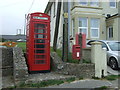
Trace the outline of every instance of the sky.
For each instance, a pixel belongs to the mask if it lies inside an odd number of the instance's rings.
[[[25,14],[36,12],[44,12],[44,11],[49,0],[0,0],[0,36],[1,34],[4,35],[15,35],[17,34],[17,30],[20,29],[22,30],[22,34],[24,33],[25,19]]]

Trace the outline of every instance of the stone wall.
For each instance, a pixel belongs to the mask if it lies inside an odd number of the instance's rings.
[[[2,62],[2,68],[1,66],[2,72],[2,76],[12,76],[13,74],[13,55],[12,48],[0,48],[0,52],[1,50],[2,54],[1,53],[2,57],[1,55],[2,58],[0,62],[1,64]]]
[[[21,48],[20,48],[14,47],[16,48],[0,48],[0,50],[2,53],[1,57],[3,58],[1,59],[0,63],[2,63],[2,68],[1,66],[2,71],[2,75],[3,77],[8,76],[12,76],[15,82],[16,85],[18,82],[26,80],[28,76],[28,70],[25,59],[24,55]]]
[[[15,47],[14,49],[13,47],[13,56],[14,70],[14,76],[15,84],[19,83],[19,82],[27,80],[28,76],[28,70],[27,66],[23,52],[21,48],[19,48]]]
[[[54,52],[51,53],[51,57],[52,63],[51,64],[52,70],[56,71],[58,73],[68,75],[74,75],[78,77],[89,78],[91,78],[95,76],[95,65],[93,64],[81,64],[67,63],[63,62],[59,56]]]
[[[94,77],[95,73],[94,74],[95,70],[94,68],[95,68],[94,64],[76,64],[70,63],[66,63],[66,64],[63,69],[59,70],[59,73],[61,73],[69,75],[74,75],[78,77],[89,78],[90,78]]]

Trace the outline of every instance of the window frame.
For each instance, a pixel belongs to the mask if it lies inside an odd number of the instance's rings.
[[[90,21],[90,37],[93,38],[99,38],[100,25],[100,19],[98,18],[91,18]],[[98,19],[98,28],[94,27],[91,27],[91,20],[93,19]],[[98,36],[96,37],[92,36],[92,29],[97,29],[98,31]]]
[[[90,0],[89,4],[90,4],[91,7],[99,7],[100,5],[100,1],[99,0],[97,1],[98,5],[94,4],[94,5],[91,4],[92,0]]]
[[[111,4],[111,1],[109,0],[109,4],[110,8],[116,8],[117,4],[116,5],[116,0],[114,0],[115,6],[111,6],[110,2]],[[113,2],[112,1],[112,3],[113,3]]]
[[[75,19],[72,19],[72,34],[71,32],[73,38],[74,36],[75,38]]]
[[[81,17],[77,18],[79,19],[78,23],[80,20],[80,18],[86,18],[87,22],[87,26],[86,27],[82,27],[78,26],[78,33],[83,33],[79,31],[81,30],[79,29],[86,29],[86,38],[88,38],[88,18],[86,17]]]
[[[109,26],[108,29],[108,39],[113,38],[113,26]],[[110,34],[111,33],[110,30],[112,27],[112,38]]]
[[[84,6],[88,6],[89,4],[89,0],[86,0],[86,4],[83,4],[79,1],[81,0],[78,0],[79,4],[80,5]],[[84,1],[85,0],[83,0],[83,1]]]

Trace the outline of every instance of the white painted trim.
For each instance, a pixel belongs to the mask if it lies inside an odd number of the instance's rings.
[[[90,37],[93,38],[99,38],[99,32],[100,34],[99,28],[90,28]],[[93,29],[98,29],[98,36],[97,37],[93,37],[92,35],[92,31],[91,30]]]
[[[91,18],[90,21],[90,37],[93,38],[99,38],[100,36],[100,18]],[[99,23],[98,28],[92,27],[91,26],[91,19],[98,19],[98,25]],[[97,37],[93,37],[92,34],[91,30],[93,29],[98,29],[98,36]]]
[[[85,28],[87,31],[86,30],[87,33],[86,38],[88,38],[88,19],[87,17],[80,17],[77,19],[82,18],[86,18],[87,20],[87,27],[79,27],[79,19],[78,21],[78,33],[80,33],[80,29],[79,31],[80,28]]]
[[[86,29],[86,34],[87,32],[86,37],[87,39],[88,37],[88,27],[78,27],[78,33],[80,33],[80,29]]]
[[[110,8],[116,8],[117,7],[116,0],[115,1],[115,7],[111,6],[110,5],[110,0],[109,3]]]
[[[109,28],[113,27],[112,28],[114,27],[112,26],[110,26],[106,29],[108,30],[107,35],[108,39],[114,38],[112,37],[110,37],[109,34]]]

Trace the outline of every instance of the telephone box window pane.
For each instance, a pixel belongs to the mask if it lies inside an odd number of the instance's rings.
[[[45,55],[35,55],[35,58],[38,59],[44,59],[45,57]]]
[[[35,33],[46,33],[46,30],[44,29],[35,29]]]
[[[45,60],[35,60],[35,64],[45,64]]]
[[[45,48],[45,45],[37,45],[39,44],[35,45],[35,48]]]
[[[45,50],[35,50],[35,53],[45,53]]]
[[[35,38],[46,38],[48,36],[41,34],[37,34],[36,33]]]
[[[35,28],[45,28],[47,26],[44,24],[35,24]]]
[[[45,43],[45,40],[41,39],[37,39],[36,38],[35,43]]]

